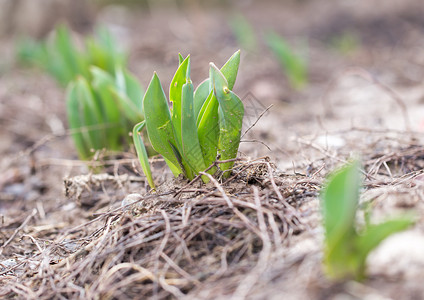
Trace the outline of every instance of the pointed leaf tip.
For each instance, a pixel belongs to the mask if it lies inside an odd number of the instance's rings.
[[[160,83],[160,80],[158,74],[157,75],[156,71],[154,71],[151,81],[159,81]]]
[[[211,61],[210,66],[210,67],[213,73],[216,74],[216,73],[221,74],[221,72],[217,66],[213,63]]]

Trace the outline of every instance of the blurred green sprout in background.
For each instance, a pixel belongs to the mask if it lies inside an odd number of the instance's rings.
[[[118,49],[116,42],[108,31],[104,29],[98,29],[95,36],[85,38],[83,47],[77,47],[68,28],[62,25],[57,27],[51,38],[40,42],[29,39],[22,40],[18,45],[17,53],[19,61],[45,70],[63,86],[67,86],[66,102],[68,121],[71,134],[80,159],[91,159],[96,151],[102,150],[113,151],[123,151],[131,141],[129,134],[135,124],[145,118],[139,103],[145,94],[138,80],[126,69],[127,55]]]
[[[240,13],[235,13],[230,17],[228,22],[233,34],[237,41],[239,46],[243,49],[249,52],[254,52],[257,48],[257,42],[254,29],[244,15]]]
[[[332,48],[338,52],[343,55],[349,55],[353,53],[359,48],[360,48],[361,44],[360,37],[359,39],[358,35],[354,33],[356,32],[346,31],[341,34],[332,37],[330,41],[330,44],[331,48]]]
[[[379,224],[371,224],[367,221],[364,227],[360,228],[355,220],[357,212],[360,193],[361,179],[359,171],[359,161],[354,161],[344,166],[329,176],[328,181],[322,192],[322,201],[323,219],[325,234],[324,267],[326,273],[329,278],[336,280],[350,279],[361,280],[365,278],[366,264],[366,260],[370,252],[374,249],[385,239],[393,234],[406,229],[414,223],[412,216],[408,215],[385,221]]]
[[[89,80],[81,76],[68,85],[67,92],[67,112],[69,125],[76,148],[81,159],[90,159],[95,151],[106,149],[110,151],[120,151],[124,150],[131,140],[129,137],[132,127],[144,117],[139,101],[143,98],[144,93],[136,78],[127,71],[121,68],[116,69],[114,76],[95,66],[90,67],[91,76]]]
[[[111,74],[115,73],[117,67],[126,67],[127,55],[118,48],[116,42],[109,32],[103,28],[97,28],[95,36],[86,38],[84,42],[84,46],[79,48],[73,40],[69,29],[65,25],[60,25],[55,30],[52,37],[44,41],[38,41],[28,38],[22,39],[18,42],[17,49],[17,57],[20,62],[41,68],[50,74],[60,85],[65,86],[79,75],[89,79],[91,75],[90,70],[90,66],[95,66]]]
[[[300,56],[295,53],[295,52],[283,38],[274,32],[268,32],[265,37],[265,41],[275,56],[278,60],[283,70],[287,77],[290,84],[294,89],[299,90],[305,87],[308,82],[308,69],[306,60]]]

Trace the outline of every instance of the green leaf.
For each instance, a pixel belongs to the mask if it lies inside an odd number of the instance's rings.
[[[195,113],[197,116],[197,121],[196,123],[201,133],[199,133],[199,138],[205,137],[201,143],[213,144],[212,148],[208,145],[205,144],[203,148],[205,157],[207,157],[206,162],[212,163],[216,157],[216,147],[218,140],[219,133],[218,116],[218,103],[214,94],[211,80],[212,74],[210,74],[209,78],[203,81],[196,90],[194,96],[194,101]],[[231,56],[221,69],[222,73],[227,80],[229,89],[232,89],[235,83],[240,61],[240,49]],[[209,106],[208,112],[205,116],[205,111]],[[201,121],[203,125],[200,125]],[[211,162],[210,159],[214,159]]]
[[[181,118],[182,110],[181,112],[182,100],[182,89],[183,85],[187,82],[187,71],[189,66],[190,56],[187,57],[179,66],[171,82],[169,92],[170,101],[173,105],[172,110],[172,123],[175,129],[176,141],[177,143],[175,144],[181,153]]]
[[[53,44],[54,49],[50,52],[56,53],[56,55],[60,54],[61,72],[64,74],[63,77],[66,81],[65,84],[70,81],[76,78],[77,75],[81,75],[85,77],[88,75],[88,69],[84,63],[84,59],[80,53],[77,50],[72,41],[70,34],[68,30],[65,26],[59,26],[56,31],[55,38]]]
[[[141,136],[141,131],[145,125],[145,121],[143,121],[134,126],[133,133],[133,139],[137,154],[138,157],[144,173],[147,179],[148,183],[153,190],[155,190],[155,186],[150,167],[148,159],[148,155]]]
[[[206,109],[207,105],[203,107],[206,100],[212,90],[212,84],[209,77],[198,86],[194,94],[194,104],[195,114],[197,117],[197,126],[202,118],[205,109]],[[224,75],[227,80],[229,89],[232,89],[235,83],[238,71],[240,60],[240,50],[239,50],[233,54],[224,65],[221,69],[222,74]]]
[[[88,65],[94,65],[106,71],[111,74],[114,74],[116,70],[116,67],[122,67],[126,65],[126,55],[117,47],[118,43],[116,41],[107,29],[101,27],[96,29],[95,37],[86,39],[86,50],[85,54]]]
[[[203,159],[202,150],[200,146],[199,141],[196,124],[196,118],[194,113],[193,100],[193,83],[187,83],[183,85],[182,96],[182,152],[184,157],[187,161],[188,165],[197,173],[206,169],[206,167]]]
[[[187,178],[191,178],[193,177],[191,169],[189,168],[183,159],[183,157],[175,145],[170,142],[169,141],[169,146],[170,146],[173,153],[178,163],[179,168],[180,167],[184,174]]]
[[[86,50],[85,56],[87,61],[87,64],[101,68],[101,69],[106,71],[111,74],[113,74],[113,67],[110,66],[110,62],[109,59],[108,54],[102,46],[98,44],[94,38],[87,38],[85,42],[85,46]]]
[[[229,24],[235,37],[236,37],[238,44],[243,48],[249,51],[254,51],[257,47],[257,43],[254,30],[246,18],[242,14],[238,13],[230,16]]]
[[[240,50],[238,50],[232,55],[220,70],[226,79],[228,84],[228,89],[232,90],[235,84],[240,62]]]
[[[93,92],[100,100],[101,107],[103,110],[106,129],[107,142],[106,147],[112,150],[121,150],[124,143],[124,139],[128,139],[128,134],[133,128],[134,124],[144,119],[142,112],[142,106],[140,105],[142,98],[140,95],[141,89],[135,78],[126,77],[126,71],[119,67],[115,78],[105,71],[93,65],[90,69],[92,76],[92,80]],[[131,94],[135,97],[140,97],[137,103],[129,98]],[[132,93],[130,89],[134,89]]]
[[[326,237],[326,242],[329,253],[328,255],[332,255],[332,251],[337,251],[336,247],[342,240],[351,238],[355,233],[354,223],[359,197],[360,181],[361,179],[358,170],[359,164],[356,160],[354,162],[345,166],[330,176],[327,184],[322,193],[323,202],[322,202],[324,218],[324,225]]]
[[[240,99],[229,89],[229,85],[225,77],[212,62],[210,66],[212,82],[214,93],[219,103],[218,114],[220,131],[218,145],[218,152],[221,156],[221,160],[227,160],[236,158],[239,146],[242,126],[242,122],[244,114],[244,106]],[[229,162],[227,163],[220,164],[220,170],[225,171],[231,169],[235,162]],[[231,173],[227,172],[223,174],[226,178]]]
[[[106,138],[104,122],[103,117],[102,110],[98,102],[94,96],[92,91],[86,79],[82,77],[78,77],[76,81],[76,91],[78,99],[82,104],[83,108],[82,110],[84,122],[83,123],[86,127],[89,143],[91,148],[95,150],[100,150],[104,148],[106,144]]]
[[[355,276],[357,280],[362,280],[365,276],[365,265],[366,259],[369,253],[379,245],[382,241],[388,237],[393,234],[404,230],[414,224],[413,216],[404,216],[399,218],[386,221],[386,222],[369,226],[365,228],[364,232],[356,237],[356,244],[357,254],[359,261],[359,267]]]
[[[211,91],[210,86],[210,81],[211,80],[207,79],[200,83],[199,85],[196,89],[194,93],[194,113],[197,119],[201,110],[203,105],[208,97]],[[200,122],[200,117],[197,121],[197,123]]]
[[[146,91],[143,101],[143,110],[145,114],[146,126],[150,141],[154,149],[169,161],[176,167],[180,165],[174,153],[176,142],[174,127],[173,126],[169,109],[166,98],[159,79],[156,73],[154,73],[153,77]],[[183,169],[179,169],[179,173],[183,173]]]
[[[179,174],[181,174],[181,167],[182,169],[181,165],[180,168],[177,167],[170,161],[165,157],[163,157],[166,163],[175,177],[178,177]]]
[[[134,105],[134,106],[141,115],[142,111],[142,107],[138,105],[143,101],[144,92],[138,80],[130,73],[126,70],[121,67],[116,67],[116,80],[121,92],[127,95]]]
[[[66,104],[69,127],[72,133],[71,135],[78,153],[79,157],[82,159],[88,159],[90,156],[90,151],[89,146],[86,142],[82,129],[83,125],[82,112],[82,105],[80,105],[79,98],[77,94],[77,88],[75,83],[70,83],[67,89],[66,98]]]
[[[48,56],[46,46],[44,42],[38,42],[32,39],[28,38],[24,38],[18,40],[16,47],[16,53],[17,59],[20,63],[32,65],[36,65],[37,67],[44,68],[48,62]]]
[[[115,102],[121,113],[126,118],[122,118],[123,120],[128,121],[135,123],[140,120],[143,119],[143,115],[139,108],[134,104],[126,94],[120,92],[115,88],[110,87],[110,90],[114,96]]]
[[[324,218],[325,240],[324,264],[327,275],[334,279],[341,279],[354,278],[359,281],[365,277],[365,265],[368,254],[384,239],[394,233],[405,229],[413,223],[412,218],[407,216],[376,225],[370,225],[369,221],[360,235],[356,229],[355,218],[358,207],[359,192],[360,186],[360,174],[358,171],[359,165],[358,161],[354,161],[330,175],[327,183],[322,192],[322,205]]]
[[[63,86],[65,86],[79,75],[89,79],[90,74],[89,67],[95,65],[113,75],[116,67],[122,67],[126,65],[126,55],[118,49],[116,42],[108,31],[103,29],[98,29],[96,37],[86,38],[85,43],[85,47],[79,51],[72,39],[70,32],[64,25],[57,27],[53,39],[41,42],[37,42],[28,40],[20,43],[18,47],[18,54],[21,59],[44,69],[52,76]]]
[[[209,96],[202,107],[201,120],[199,120],[198,129],[198,134],[199,140],[203,155],[205,163],[207,167],[211,165],[216,159],[218,149],[219,131],[219,127],[218,112],[219,104],[212,90]],[[216,168],[212,168],[209,173],[213,175],[216,171]]]
[[[199,112],[198,112],[196,124],[198,127],[204,115],[209,104],[212,99],[212,97],[216,97],[215,96],[213,92],[213,90],[212,88],[209,92],[209,94],[203,103],[201,108]],[[216,112],[216,117],[217,115],[217,110]],[[216,98],[215,99],[215,101],[217,101]]]
[[[101,103],[104,113],[104,119],[106,127],[106,131],[107,143],[106,147],[111,150],[121,150],[122,148],[121,136],[125,136],[126,133],[122,124],[122,115],[119,109],[117,109],[116,96],[112,91],[114,86],[114,79],[109,73],[97,67],[93,66],[90,69],[93,79],[92,84],[95,94],[101,99]]]
[[[100,68],[96,66],[91,66],[90,69],[92,80],[92,82],[96,85],[104,87],[109,86],[115,86],[115,80],[111,74]]]
[[[268,45],[278,59],[288,78],[290,83],[294,88],[299,90],[303,88],[306,84],[308,80],[307,69],[306,62],[299,56],[294,53],[284,39],[278,35],[272,32],[271,32],[266,35],[266,40]]]
[[[330,175],[328,181],[321,194],[325,234],[325,241],[324,262],[327,275],[333,278],[342,278],[351,277],[356,273],[358,266],[358,259],[354,244],[357,236],[355,228],[355,219],[359,196],[360,182],[360,178],[358,170],[359,166],[359,162],[356,161],[344,166]]]
[[[184,60],[184,58],[181,54],[180,52],[178,55],[179,60],[179,64],[180,66],[183,62]]]

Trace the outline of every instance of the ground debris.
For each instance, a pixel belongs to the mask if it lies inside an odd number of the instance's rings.
[[[99,192],[105,194],[106,189],[110,188],[116,191],[118,190],[127,191],[131,183],[137,183],[144,182],[143,178],[134,176],[130,176],[126,174],[120,175],[112,175],[104,173],[102,174],[96,174],[80,175],[72,177],[68,177],[64,179],[65,196],[72,199],[75,199],[78,205],[95,206],[96,199],[99,200],[98,196]]]
[[[32,254],[31,258],[39,261],[34,274],[25,280],[26,284],[31,284],[33,293],[41,300],[60,295],[66,298],[91,299],[96,297],[120,299],[156,296],[160,299],[183,296],[191,290],[226,279],[230,290],[246,293],[246,287],[240,287],[240,282],[230,280],[247,273],[250,283],[257,282],[269,263],[272,253],[283,253],[283,246],[290,244],[293,234],[297,235],[306,230],[299,212],[280,195],[282,190],[287,194],[286,181],[270,179],[270,171],[276,174],[267,160],[246,161],[238,165],[233,178],[217,186],[209,185],[202,191],[196,191],[196,197],[188,197],[191,186],[182,186],[164,194],[131,194],[130,201],[123,202],[124,206],[106,213],[99,213],[95,219],[56,236],[55,240],[40,246],[40,253]],[[89,184],[98,184],[104,180],[117,181],[113,176],[96,176],[90,175],[67,180],[66,184],[78,193]],[[28,296],[27,291],[19,289],[17,282],[14,288],[2,289],[3,295],[23,297]],[[243,189],[236,193],[231,192],[237,175],[243,182]],[[137,214],[128,214],[127,208],[137,204]],[[47,255],[59,258],[54,261],[43,262]],[[252,175],[258,184],[254,185],[248,183]],[[78,228],[90,228],[82,233]],[[273,185],[258,183],[268,181]]]

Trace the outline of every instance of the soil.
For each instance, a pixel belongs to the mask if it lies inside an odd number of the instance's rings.
[[[255,51],[243,51],[240,71],[234,91],[243,99],[246,109],[243,138],[233,176],[226,180],[218,179],[206,185],[173,178],[160,159],[153,161],[153,175],[160,186],[156,195],[150,192],[133,150],[112,157],[99,153],[92,162],[78,161],[67,127],[63,89],[42,71],[22,67],[14,60],[14,45],[19,35],[9,31],[0,42],[0,298],[20,299],[174,299],[424,299],[424,259],[424,143],[424,34],[423,7],[420,1],[375,0],[371,1],[270,1],[237,1],[217,6],[190,1],[170,2],[165,6],[152,1],[142,7],[110,5],[90,10],[93,19],[79,21],[75,37],[88,30],[91,23],[102,23],[110,28],[130,54],[129,68],[146,87],[154,71],[158,72],[164,86],[168,86],[178,63],[178,52],[192,55],[192,76],[195,86],[207,76],[210,60],[220,66],[239,46],[228,25],[228,18],[237,11],[242,12],[253,26],[258,42]],[[349,281],[333,282],[325,277],[322,268],[323,233],[318,194],[327,174],[354,156],[361,158],[365,174],[361,205],[371,204],[373,221],[377,222],[390,216],[413,211],[417,220],[413,227],[386,240],[371,254],[367,262],[367,279],[362,282]],[[277,61],[262,40],[269,28],[283,35],[308,60],[309,82],[305,89],[298,91],[291,88]],[[346,35],[352,42],[347,50],[338,44]],[[363,221],[362,208],[357,220]]]

